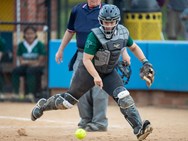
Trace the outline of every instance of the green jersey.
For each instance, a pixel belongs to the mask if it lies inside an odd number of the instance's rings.
[[[25,59],[37,59],[40,55],[45,56],[46,54],[46,52],[44,44],[42,42],[38,41],[38,43],[34,46],[30,52],[29,52],[27,48],[24,44],[24,42],[22,42],[18,45],[17,56],[23,57]]]
[[[84,50],[84,52],[91,55],[95,55],[98,50],[102,45],[101,44],[92,31],[88,36],[88,38],[87,38]],[[128,48],[129,47],[133,45],[133,39],[129,36],[127,43]]]

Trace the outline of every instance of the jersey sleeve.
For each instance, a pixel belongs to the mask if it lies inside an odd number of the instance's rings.
[[[127,43],[128,48],[129,47],[133,45],[133,39],[129,36]]]
[[[99,41],[98,40],[95,36],[93,32],[91,32],[88,36],[87,40],[86,41],[85,47],[84,48],[84,52],[91,55],[95,55],[95,54],[100,46],[101,46]]]
[[[74,25],[76,17],[76,9],[77,7],[76,6],[74,7],[73,8],[70,15],[67,27],[68,30],[72,31],[76,30],[74,28]]]

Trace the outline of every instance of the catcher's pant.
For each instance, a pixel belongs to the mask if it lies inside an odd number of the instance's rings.
[[[82,96],[89,90],[95,86],[93,79],[93,78],[86,69],[82,61],[81,60],[76,71],[74,74],[74,77],[72,78],[71,85],[68,91],[74,98],[78,99]],[[103,83],[103,88],[109,95],[113,97],[113,93],[116,88],[120,87],[124,87],[123,81],[122,80],[118,73],[114,70],[111,73],[107,74],[99,74],[102,79]]]
[[[124,116],[126,120],[127,120],[134,130],[134,134],[138,134],[140,131],[142,127],[142,122],[141,118],[139,114],[132,98],[129,94],[129,93],[124,87],[123,81],[117,72],[118,71],[113,70],[111,73],[107,74],[99,74],[102,79],[103,83],[103,88],[109,95],[113,97],[116,102],[117,102],[120,108],[121,112]],[[86,69],[81,60],[72,80],[72,82],[70,88],[67,93],[71,94],[74,98],[79,99],[80,97],[94,86],[94,83],[93,78]]]
[[[98,125],[101,127],[105,127],[105,129],[108,125],[108,120],[106,116],[108,101],[108,94],[106,94],[106,92],[102,90],[97,87],[94,87],[91,89],[82,96],[79,100],[78,104],[77,104],[79,112],[79,114],[81,118],[81,120],[78,125],[79,126],[85,127],[87,124],[88,123],[93,124],[97,126]],[[79,64],[83,57],[83,53],[79,52],[78,52],[76,60],[73,67],[73,74],[72,78],[73,78],[77,69]]]
[[[61,109],[63,110],[72,108],[74,104],[76,104],[81,97],[89,90],[94,87],[94,83],[93,78],[86,69],[81,60],[72,80],[72,82],[70,88],[66,93],[58,94],[55,95],[50,97],[41,107],[41,110],[38,105],[35,107],[34,112],[36,118],[38,118],[42,115],[44,111]],[[142,121],[132,98],[129,93],[123,85],[123,82],[117,71],[113,70],[111,73],[107,74],[99,74],[102,79],[104,85],[103,89],[111,96],[112,96],[119,106],[122,114],[123,114],[125,118],[132,127],[134,131],[134,134],[137,135],[141,132],[142,128]]]

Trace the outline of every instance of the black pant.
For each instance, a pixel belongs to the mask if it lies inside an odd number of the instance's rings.
[[[75,75],[72,81],[72,83],[68,91],[68,93],[73,94],[71,95],[78,99],[89,90],[94,86],[94,82],[93,78],[86,69],[82,61],[81,61],[76,72],[75,71]],[[123,82],[121,78],[117,72],[118,71],[113,70],[111,73],[107,74],[99,74],[102,79],[103,83],[103,88],[110,96],[114,97],[114,90],[119,87],[124,87],[124,86]]]

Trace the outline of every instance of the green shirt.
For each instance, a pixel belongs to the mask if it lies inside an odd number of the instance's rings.
[[[95,55],[98,50],[101,46],[101,44],[92,31],[88,36],[88,38],[87,38],[84,50],[84,52],[91,55]],[[133,39],[129,36],[127,43],[128,48],[129,47],[133,45]]]
[[[23,56],[21,57],[25,56],[29,56],[29,54],[36,54],[34,55],[41,56],[39,55],[45,56],[46,54],[46,52],[44,44],[42,42],[38,41],[38,42],[34,47],[31,52],[32,53],[29,53],[27,49],[24,45],[22,41],[18,46],[17,55],[18,56]]]

